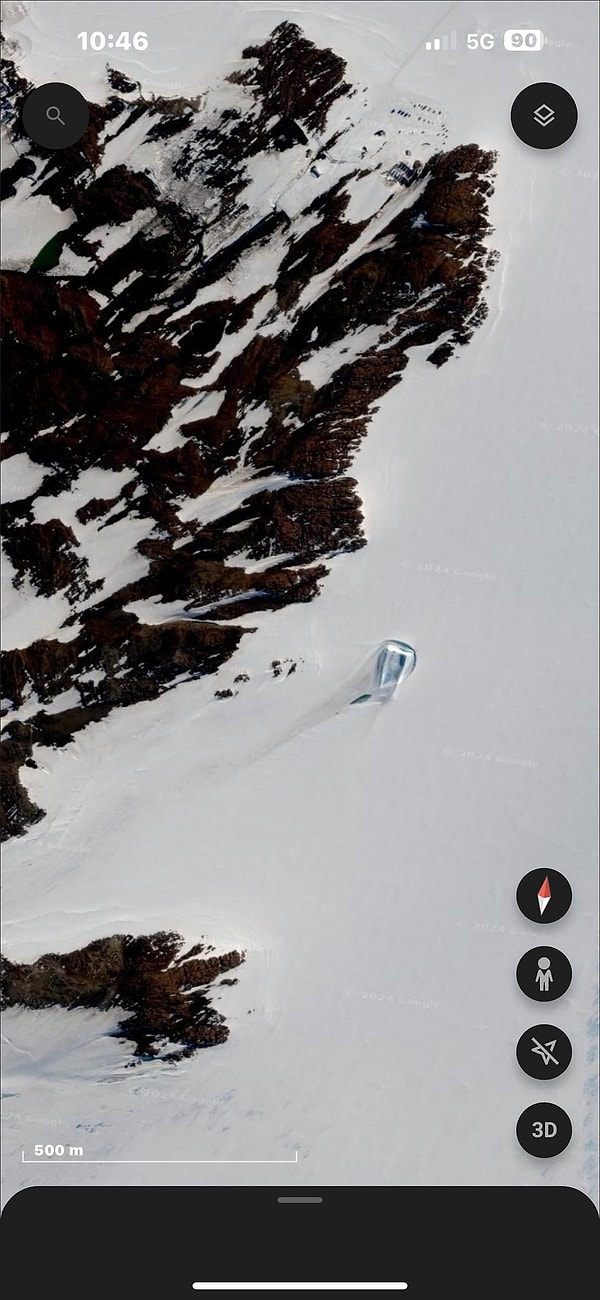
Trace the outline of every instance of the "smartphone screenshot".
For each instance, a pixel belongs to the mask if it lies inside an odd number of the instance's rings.
[[[172,1300],[206,1290],[398,1290],[415,1299],[591,1295],[598,1247],[597,276],[598,6],[594,3],[334,0],[8,1],[2,5],[2,844],[3,1222],[11,1296]]]

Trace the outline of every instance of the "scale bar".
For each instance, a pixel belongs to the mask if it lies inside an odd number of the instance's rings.
[[[293,1159],[184,1159],[180,1160],[174,1159],[107,1159],[101,1160],[82,1159],[77,1157],[63,1158],[27,1158],[22,1151],[22,1163],[48,1163],[54,1165],[58,1163],[68,1163],[73,1166],[77,1166],[85,1164],[106,1164],[110,1163],[123,1164],[211,1164],[215,1163],[232,1164],[246,1163],[251,1164],[279,1164],[298,1163],[298,1150]]]

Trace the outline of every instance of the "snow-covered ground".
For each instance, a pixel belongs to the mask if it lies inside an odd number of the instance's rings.
[[[367,547],[335,560],[318,601],[246,619],[257,628],[217,677],[183,684],[157,701],[117,711],[26,772],[28,788],[48,817],[4,851],[4,952],[15,961],[73,948],[102,935],[170,928],[248,953],[237,986],[220,990],[231,1038],[173,1068],[159,1062],[126,1069],[131,1051],[107,1035],[119,1017],[101,1013],[11,1010],[5,1014],[5,1196],[31,1183],[569,1184],[594,1195],[596,1166],[593,1021],[597,993],[593,590],[597,447],[595,361],[593,16],[589,4],[530,4],[525,17],[551,40],[541,54],[424,52],[425,39],[454,27],[460,34],[523,24],[518,4],[296,3],[202,5],[202,41],[189,41],[194,4],[36,4],[8,33],[30,47],[21,69],[37,83],[58,76],[96,97],[107,54],[77,54],[76,30],[149,30],[151,50],[113,61],[142,79],[144,90],[193,92],[286,15],[348,59],[350,76],[438,102],[450,122],[448,147],[473,140],[500,153],[492,213],[501,260],[491,282],[489,319],[455,360],[436,371],[415,348],[401,384],[383,400],[353,468],[365,504]],[[574,966],[572,989],[547,1012],[571,1037],[574,1059],[567,1073],[545,1089],[518,1070],[516,1040],[541,1014],[516,986],[514,971],[521,953],[545,939],[564,950]],[[538,153],[519,143],[509,127],[510,103],[529,80],[557,81],[576,95],[580,126],[563,149]],[[380,641],[406,640],[417,650],[418,666],[390,705],[345,708]],[[575,1134],[565,1154],[546,1163],[526,1156],[513,1135],[518,1114],[536,1099],[553,1100],[570,1112]],[[558,867],[573,884],[573,908],[556,927],[531,926],[518,911],[513,896],[522,875],[536,867]],[[87,1163],[21,1164],[39,1143],[80,1143]],[[251,676],[231,700],[213,699],[242,670]],[[299,663],[295,675],[275,678],[268,665],[285,657]]]

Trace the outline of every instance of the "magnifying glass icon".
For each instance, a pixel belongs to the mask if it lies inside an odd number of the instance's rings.
[[[58,121],[64,126],[66,125],[61,116],[60,115],[60,109],[56,106],[49,106],[46,111],[46,116],[48,120],[53,121]]]

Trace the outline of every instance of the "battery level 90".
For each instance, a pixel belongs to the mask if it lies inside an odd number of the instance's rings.
[[[504,32],[504,48],[509,51],[528,52],[540,51],[544,47],[545,39],[541,30],[535,29],[510,29]]]

